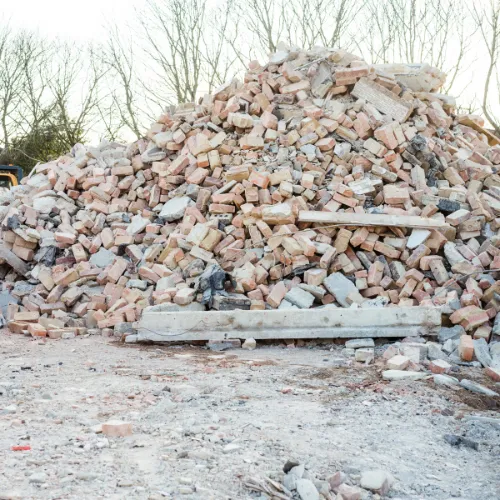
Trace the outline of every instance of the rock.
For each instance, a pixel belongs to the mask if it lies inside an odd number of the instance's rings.
[[[389,302],[389,298],[380,296],[373,299],[369,299],[364,301],[360,306],[362,308],[382,308],[386,306]]]
[[[315,298],[312,294],[298,287],[293,287],[290,291],[285,294],[285,300],[286,300],[301,309],[309,309],[313,305]]]
[[[492,362],[491,367],[494,368],[500,368],[500,342],[498,342],[490,344],[490,355],[492,359]],[[499,314],[497,317],[500,316]]]
[[[172,198],[163,206],[159,216],[169,222],[177,220],[183,217],[187,207],[194,204],[192,200],[187,196],[176,198]]]
[[[407,242],[406,246],[410,249],[414,249],[425,242],[429,237],[431,235],[431,231],[423,229],[413,229]]]
[[[287,300],[285,299],[283,299],[278,307],[278,310],[289,309],[299,309],[298,307]]]
[[[293,222],[295,219],[291,205],[286,203],[279,203],[277,204],[263,207],[261,212],[263,221],[269,224],[285,224]]]
[[[15,405],[10,405],[6,406],[1,409],[0,410],[0,415],[3,414],[16,414],[17,412],[17,406]]]
[[[304,474],[305,470],[305,468],[304,464],[298,464],[290,469],[289,474],[294,476],[298,479],[302,478]]]
[[[301,500],[319,500],[320,496],[318,491],[313,482],[308,479],[298,479],[296,485],[296,489],[299,496]]]
[[[495,318],[492,330],[492,334],[495,335],[500,335],[500,315],[497,314]]]
[[[283,479],[283,484],[288,490],[292,491],[296,490],[298,478],[295,475],[291,474],[286,474]]]
[[[112,437],[124,437],[132,435],[133,432],[132,427],[132,423],[118,420],[111,420],[102,424],[102,433],[107,436]]]
[[[288,59],[289,53],[288,51],[280,50],[279,50],[274,53],[270,55],[269,62],[272,64],[280,65],[282,64]]]
[[[434,382],[438,385],[446,386],[451,387],[456,387],[460,385],[460,384],[459,380],[454,377],[442,374],[436,374],[433,378]]]
[[[338,471],[328,478],[328,482],[330,487],[334,492],[342,483],[344,483],[347,477],[345,473],[341,471]]]
[[[340,494],[341,500],[360,500],[361,498],[362,490],[355,486],[351,486],[344,483],[339,486],[337,490],[338,495],[337,498],[338,499]]]
[[[441,327],[439,332],[438,337],[439,342],[444,343],[448,340],[453,339],[459,339],[461,336],[466,334],[465,330],[461,325],[456,325],[452,327]]]
[[[316,299],[321,300],[326,294],[326,290],[323,288],[319,286],[304,284],[302,283],[298,285],[298,287],[307,292],[313,295]]]
[[[387,494],[394,481],[392,475],[384,471],[380,470],[374,470],[370,471],[366,471],[361,474],[360,484],[362,488],[370,490],[383,496]]]
[[[405,370],[408,366],[411,360],[407,357],[402,355],[396,355],[388,360],[387,363],[387,368],[391,370]]]
[[[283,471],[286,475],[287,474],[294,468],[300,465],[300,463],[294,460],[287,460],[283,467]]]
[[[427,358],[427,348],[426,344],[402,343],[399,348],[401,354],[409,358],[410,361],[414,363],[419,363]]]
[[[426,377],[426,373],[408,371],[394,370],[386,370],[382,372],[382,378],[385,380],[393,380],[395,381],[400,380],[417,380],[422,379]]]
[[[213,453],[209,450],[205,448],[200,448],[202,449],[192,450],[188,452],[188,457],[193,459],[204,460],[208,460],[212,458],[213,457]]]
[[[160,292],[167,289],[168,288],[175,288],[175,280],[173,276],[163,276],[163,277],[159,279],[156,283],[156,292]]]
[[[249,350],[253,350],[255,349],[257,344],[255,339],[251,338],[249,338],[244,341],[241,347],[244,349]]]
[[[103,247],[101,247],[97,253],[91,255],[90,259],[90,263],[100,268],[104,268],[110,265],[114,260],[117,256],[112,251],[108,250]]]
[[[133,236],[142,232],[150,222],[150,220],[139,215],[134,215],[132,219],[131,223],[127,226],[126,233]]]
[[[351,339],[345,342],[345,347],[348,348],[356,349],[363,348],[374,348],[375,344],[373,338],[364,338],[360,339]]]
[[[129,288],[136,288],[140,290],[144,291],[146,290],[148,286],[147,282],[142,280],[137,279],[133,279],[128,281],[126,287]]]
[[[449,339],[443,344],[442,351],[449,355],[455,351],[458,348],[460,341],[459,339]]]
[[[359,362],[363,362],[367,364],[373,363],[374,359],[374,349],[372,348],[360,348],[355,351],[355,360]]]
[[[450,434],[445,434],[444,438],[446,442],[453,446],[458,446],[462,445],[475,450],[479,450],[479,443],[470,439],[461,436]]]
[[[395,356],[400,354],[400,349],[395,345],[389,345],[384,352],[382,356],[383,358],[387,360],[392,358]]]
[[[485,395],[490,396],[499,396],[499,394],[492,390],[486,387],[467,379],[463,379],[460,381],[460,385],[466,389],[476,393]]]
[[[120,335],[125,334],[131,334],[136,333],[136,330],[134,326],[134,323],[128,322],[124,322],[117,325],[115,325],[114,330],[115,333]]]
[[[347,296],[354,298],[356,302],[362,303],[364,299],[359,292],[355,285],[347,278],[342,274],[338,272],[333,273],[324,280],[323,284],[326,288],[336,299],[338,303],[345,307],[349,307],[351,302],[347,302]]]
[[[492,364],[492,358],[489,352],[489,346],[484,338],[480,338],[473,341],[474,345],[474,353],[478,361],[485,367],[490,367]]]
[[[29,479],[29,483],[37,484],[41,484],[46,482],[48,478],[47,474],[43,472],[37,472],[30,475]]]
[[[447,359],[447,357],[445,353],[443,353],[441,345],[433,342],[429,342],[426,344],[427,348],[427,356],[429,360],[443,359]]]
[[[17,304],[18,302],[7,290],[3,290],[1,291],[0,292],[0,310],[1,314],[5,317],[7,314],[7,306],[10,304]]]
[[[241,449],[241,446],[238,445],[233,443],[230,443],[223,448],[223,453],[226,454],[232,453]]]

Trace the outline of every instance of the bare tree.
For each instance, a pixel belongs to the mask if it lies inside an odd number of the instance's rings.
[[[493,80],[495,80],[498,99],[500,95],[500,81],[499,72],[500,50],[500,0],[489,0],[487,5],[479,5],[473,4],[472,14],[479,28],[482,40],[487,50],[488,58],[488,69],[484,85],[482,104],[482,109],[484,114],[493,127],[497,135],[500,135],[500,114],[496,116],[492,109],[490,98],[491,87],[493,86]],[[500,98],[497,104],[500,107]]]
[[[103,98],[100,92],[100,87],[105,71],[94,48],[90,46],[83,50],[63,42],[57,49],[58,58],[54,64],[54,72],[49,84],[54,103],[55,111],[50,118],[52,125],[57,125],[57,129],[61,139],[67,144],[68,149],[81,140],[92,130],[99,116],[98,107]]]
[[[242,64],[241,53],[237,48],[238,44],[239,26],[239,19],[233,16],[236,6],[236,0],[227,0],[216,8],[207,13],[206,24],[206,28],[203,32],[202,36],[203,44],[202,56],[203,66],[203,79],[208,85],[207,91],[211,92],[213,88],[226,82],[239,69],[244,69],[246,61]]]
[[[1,128],[0,143],[5,151],[13,147],[13,138],[37,130],[50,112],[50,103],[48,97],[47,76],[46,72],[51,51],[51,47],[48,42],[34,33],[23,31],[14,32],[7,24],[0,32],[0,118]]]
[[[180,103],[195,101],[200,81],[203,61],[201,45],[206,13],[206,0],[167,0],[160,2],[153,0],[148,0],[146,12],[142,12],[141,24],[146,43],[145,50],[151,61],[155,63],[154,71],[159,80],[166,86],[167,93],[157,90],[149,89],[151,98],[164,103],[172,102],[172,98]]]
[[[347,0],[294,0],[290,2],[281,2],[281,16],[285,29],[287,43],[309,49],[317,45],[332,48],[338,48],[341,44],[348,47],[350,38],[345,37],[356,16],[364,8],[364,1],[354,2]]]
[[[284,31],[284,25],[282,15],[282,4],[281,0],[239,0],[237,4],[237,13],[240,18],[244,20],[245,26],[253,38],[246,43],[257,44],[261,48],[263,53],[271,53],[276,51],[278,43]]]
[[[99,106],[101,118],[106,125],[107,135],[115,137],[122,126],[127,127],[136,137],[140,139],[142,127],[140,121],[142,114],[138,102],[138,89],[140,85],[137,74],[138,57],[131,37],[123,39],[117,26],[109,26],[109,35],[103,56],[104,63],[109,70],[106,79],[110,89],[111,103]]]
[[[414,63],[426,62],[446,72],[448,76],[444,91],[447,92],[456,85],[458,77],[470,68],[466,61],[475,31],[474,25],[469,22],[470,18],[464,0],[366,0],[365,23],[368,27],[364,36],[357,39],[356,45],[367,59],[375,63],[393,63],[397,62]]]

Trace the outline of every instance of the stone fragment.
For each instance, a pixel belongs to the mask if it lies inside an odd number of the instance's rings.
[[[363,338],[361,339],[351,339],[346,341],[345,343],[345,347],[348,348],[356,349],[363,348],[374,348],[375,344],[373,338]]]
[[[253,350],[256,348],[257,344],[256,340],[252,338],[247,338],[243,343],[241,347],[246,350]]]
[[[405,370],[408,366],[411,360],[407,357],[402,355],[396,355],[388,360],[386,365],[389,370]]]
[[[360,348],[355,351],[355,360],[359,362],[363,362],[366,364],[371,364],[374,360],[374,349],[372,348]]]
[[[385,380],[395,380],[393,381],[402,380],[418,380],[426,377],[425,373],[409,371],[393,370],[386,370],[382,372],[382,378]]]
[[[382,470],[373,470],[369,471],[366,471],[361,474],[360,484],[362,488],[370,490],[382,496],[386,495],[390,489],[394,481],[392,475]]]
[[[301,309],[309,309],[313,305],[315,298],[312,294],[298,287],[294,287],[288,292],[287,292],[284,298],[289,302]]]
[[[489,352],[489,346],[485,339],[481,338],[473,341],[474,348],[474,352],[476,359],[480,362],[482,366],[486,368],[492,366],[492,359]]]
[[[193,205],[193,201],[187,196],[177,198],[173,198],[166,203],[162,208],[159,214],[159,216],[166,220],[167,222],[171,222],[179,219],[183,217],[186,210],[189,206]]]
[[[334,296],[338,303],[344,307],[349,307],[350,303],[346,300],[348,296],[353,297],[361,303],[365,300],[360,294],[354,284],[341,273],[335,272],[326,278],[323,283],[326,289]]]
[[[489,396],[499,396],[498,393],[482,385],[467,379],[462,379],[459,384],[466,389],[472,392]]]

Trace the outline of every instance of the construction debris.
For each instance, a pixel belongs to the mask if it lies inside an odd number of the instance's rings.
[[[149,306],[154,311],[250,310],[327,308],[402,307],[436,308],[473,339],[490,340],[500,302],[500,174],[500,147],[477,116],[458,116],[452,98],[434,93],[443,76],[431,68],[383,68],[372,66],[342,50],[315,49],[311,51],[279,50],[264,67],[252,61],[242,83],[234,80],[197,102],[180,105],[172,114],[164,113],[141,140],[125,145],[107,141],[94,148],[77,143],[68,155],[36,167],[33,174],[2,198],[1,219],[0,275],[10,295],[5,317],[12,332],[65,339],[92,329],[123,337],[134,334],[132,326]],[[463,342],[464,357],[470,356],[470,342]]]

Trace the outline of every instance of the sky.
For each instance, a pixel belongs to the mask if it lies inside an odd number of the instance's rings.
[[[145,4],[146,0],[84,0],[80,2],[73,2],[69,0],[0,0],[0,21],[9,21],[13,27],[35,30],[50,38],[55,38],[59,37],[77,41],[104,41],[106,37],[106,30],[104,26],[107,21],[125,22],[134,15],[135,9],[139,9]]]

